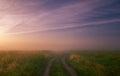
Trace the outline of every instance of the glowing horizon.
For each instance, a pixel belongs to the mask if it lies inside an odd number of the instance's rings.
[[[68,0],[0,0],[0,50],[68,50],[73,49],[77,50],[86,49],[113,49],[117,50],[120,49],[119,45],[120,45],[119,40],[120,42],[120,17],[119,12],[120,14],[119,5],[119,0]]]

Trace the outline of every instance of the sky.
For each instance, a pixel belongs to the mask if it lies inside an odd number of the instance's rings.
[[[120,50],[120,0],[0,0],[0,50],[104,50]]]

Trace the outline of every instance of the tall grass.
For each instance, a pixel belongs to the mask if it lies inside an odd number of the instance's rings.
[[[0,76],[38,76],[42,75],[47,62],[50,57],[49,58],[49,54],[40,52],[0,52],[0,58],[1,56],[0,61]]]
[[[107,76],[120,76],[120,52],[115,52],[111,51],[113,52],[92,52],[84,53],[80,54],[82,55],[91,61],[94,62],[98,63],[104,66],[106,70]]]
[[[104,52],[81,52],[83,53],[79,53],[75,54],[77,53],[72,54],[68,57],[68,61],[69,65],[70,65],[77,71],[79,75],[86,76],[120,76],[120,57],[118,53]]]
[[[105,71],[103,66],[102,65],[93,63],[81,56],[75,54],[71,54],[73,55],[70,55],[68,62],[78,73],[79,76],[105,76],[105,72],[103,71]]]

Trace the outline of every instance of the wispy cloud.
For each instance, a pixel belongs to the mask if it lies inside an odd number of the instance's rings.
[[[16,24],[11,24],[7,25],[11,28],[7,28],[9,32],[10,33],[21,34],[26,33],[30,33],[44,31],[54,30],[59,29],[63,29],[75,27],[95,25],[114,22],[119,22],[120,20],[119,18],[107,19],[100,19],[96,21],[95,19],[98,19],[101,15],[109,14],[111,12],[103,11],[99,11],[99,12],[95,9],[100,9],[101,7],[108,6],[114,2],[115,2],[114,0],[108,1],[109,0],[104,1],[98,0],[99,1],[94,0],[88,1],[90,0],[80,1],[79,0],[73,3],[68,3],[61,6],[56,9],[48,10],[50,9],[43,8],[46,6],[47,0],[43,1],[44,0],[35,0],[35,2],[32,1],[34,0],[27,1],[28,0],[21,1],[19,0],[15,1],[11,1],[7,0],[3,1],[1,0],[0,5],[4,8],[0,8],[2,11],[3,9],[4,16],[3,14],[2,18],[5,18],[7,14],[8,15],[12,18],[15,17],[15,19],[13,19]],[[9,21],[6,17],[6,23]],[[6,27],[5,25],[1,25],[2,27]],[[108,8],[113,11],[116,9],[112,9]],[[94,17],[99,17],[97,18],[94,19]],[[25,1],[26,2],[28,3],[26,5]],[[91,18],[93,18],[93,19],[92,21]],[[49,6],[48,4],[47,6]],[[103,9],[104,11],[104,8]]]
[[[53,31],[51,32],[61,31],[63,37],[66,36],[65,31],[62,30],[68,30],[70,34],[73,34],[73,33],[78,27],[77,32],[76,34],[80,37],[78,39],[83,36],[79,36],[81,32],[82,33],[85,34],[83,33],[87,30],[92,30],[87,27],[90,26],[102,26],[111,24],[116,23],[120,24],[120,19],[119,0],[0,0],[0,31],[1,33],[5,33],[7,35],[21,35],[28,34],[33,35],[37,33],[39,33],[38,35],[42,32],[47,33]],[[95,31],[91,33],[94,34],[95,32],[99,32],[96,30]],[[102,29],[101,31],[106,30],[106,29]],[[110,30],[107,29],[110,33],[111,33]],[[114,29],[117,27],[113,28]],[[112,26],[114,26],[113,24]],[[86,30],[84,30],[85,28]],[[105,33],[104,31],[103,33]],[[83,28],[84,26],[84,29]],[[80,29],[81,28],[83,29]]]

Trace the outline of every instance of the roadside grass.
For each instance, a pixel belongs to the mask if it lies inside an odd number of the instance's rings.
[[[67,61],[69,65],[73,67],[77,72],[79,76],[120,76],[120,53],[119,54],[114,52],[110,53],[112,52],[97,52],[99,53],[95,52],[86,52],[78,53],[79,52],[70,54]]]
[[[43,74],[46,68],[47,63],[48,63],[51,58],[56,57],[56,59],[53,63],[50,69],[50,73],[49,71],[50,76],[70,76],[69,74],[64,67],[61,61],[61,55],[62,57],[63,53],[58,54],[56,53],[45,51],[41,52],[37,51],[30,51],[28,52],[22,51],[17,52],[19,51],[2,52],[1,50],[0,55],[0,76],[43,76]],[[85,51],[83,52],[70,52],[70,54],[68,54],[66,61],[78,74],[78,76],[120,76],[120,52],[107,52],[89,51],[90,52]]]
[[[99,64],[96,64],[91,62],[83,57],[76,54],[71,54],[68,60],[69,65],[71,65],[77,72],[79,76],[105,76],[104,69],[104,67]]]
[[[61,62],[60,58],[58,57],[53,63],[50,70],[50,76],[71,76],[69,74],[64,67]]]
[[[46,53],[42,52],[0,52],[0,58],[1,56],[0,61],[0,76],[40,76],[40,75],[42,76],[43,74],[44,69],[48,60],[50,57],[50,55]]]
[[[104,66],[106,70],[107,76],[120,76],[120,52],[116,51],[118,52],[110,51],[112,52],[93,52],[89,53],[91,52],[85,53],[80,54],[82,55],[91,61],[94,62],[98,63]]]

